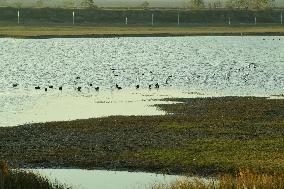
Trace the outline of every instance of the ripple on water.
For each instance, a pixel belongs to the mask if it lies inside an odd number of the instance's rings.
[[[158,99],[163,95],[172,96],[170,91],[179,91],[180,97],[184,94],[197,93],[216,96],[221,95],[242,95],[266,96],[283,94],[284,82],[284,38],[279,36],[282,40],[272,40],[277,37],[209,37],[131,38],[67,39],[10,39],[4,38],[0,39],[0,126],[21,124],[29,122],[60,120],[64,120],[93,117],[99,113],[102,116],[117,114],[135,113],[144,115],[143,112],[148,112],[154,114],[163,114],[157,110],[146,109],[151,105],[148,96],[152,99]],[[126,91],[133,91],[138,83],[140,87],[139,90],[140,94],[136,95],[135,100],[131,100]],[[160,87],[160,92],[148,92],[149,84],[154,86],[157,82]],[[116,108],[107,105],[103,108],[97,105],[97,101],[110,102],[105,104],[117,105]],[[124,92],[119,92],[114,88],[117,83]],[[114,99],[121,94],[123,98],[118,102]],[[100,86],[100,92],[94,91],[96,86]],[[35,91],[34,86],[40,86],[41,90]],[[77,87],[82,87],[82,92],[75,91]],[[53,85],[55,89],[49,89],[48,85]],[[62,93],[57,89],[62,86]],[[20,84],[14,88],[13,84]],[[46,86],[48,91],[44,92]],[[62,113],[56,114],[58,110]],[[142,111],[138,111],[141,107]]]

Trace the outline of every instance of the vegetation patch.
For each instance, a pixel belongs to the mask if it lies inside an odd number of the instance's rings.
[[[40,189],[71,189],[57,183],[52,183],[46,178],[31,172],[15,169],[11,170],[6,162],[2,161],[0,163],[0,189],[35,189],[33,188]]]
[[[282,174],[273,175],[269,175],[262,173],[257,173],[247,170],[242,170],[236,175],[223,175],[218,178],[219,179],[208,181],[210,182],[205,182],[202,180],[197,178],[195,179],[182,179],[175,182],[169,185],[166,185],[158,184],[152,187],[152,189],[224,189],[228,188],[235,189],[261,188],[283,188],[284,184],[284,175]]]
[[[237,174],[240,170],[249,169],[258,173],[275,174],[282,174],[284,170],[284,100],[250,97],[225,97],[219,98],[173,99],[166,99],[172,101],[177,101],[183,103],[156,105],[160,108],[168,112],[168,115],[160,116],[120,116],[63,122],[55,122],[20,126],[16,127],[0,128],[0,158],[8,161],[15,166],[24,167],[55,167],[59,168],[66,167],[114,169],[119,170],[133,170],[159,172],[173,174],[216,176],[222,174]]]

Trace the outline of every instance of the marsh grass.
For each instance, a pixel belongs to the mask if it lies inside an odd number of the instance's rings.
[[[46,178],[36,174],[32,172],[17,169],[13,169],[13,170],[9,169],[8,164],[4,161],[0,161],[0,189],[72,189],[57,183],[52,183]]]
[[[236,176],[228,175],[221,175],[218,179],[214,180],[209,180],[207,183],[199,179],[182,179],[170,184],[171,185],[166,185],[158,184],[152,187],[152,189],[279,189],[284,188],[284,174],[273,174],[271,175],[262,173],[258,173],[248,170],[241,170]]]
[[[14,163],[17,167],[72,167],[93,169],[97,168],[121,170],[134,170],[175,174],[183,174],[207,176],[215,176],[226,173],[234,175],[240,170],[247,169],[262,173],[272,174],[277,173],[284,173],[284,99],[273,99],[246,97],[225,97],[223,98],[189,99],[172,99],[183,103],[159,105],[161,109],[166,111],[170,115],[158,116],[114,116],[103,118],[45,123],[6,128],[0,128],[0,153],[2,158]]]

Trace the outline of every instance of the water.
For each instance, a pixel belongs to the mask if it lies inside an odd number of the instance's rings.
[[[80,119],[112,115],[160,115],[165,113],[153,107],[157,100],[168,97],[225,96],[231,95],[236,96],[263,96],[280,95],[284,93],[284,37],[168,37],[130,38],[68,39],[22,39],[0,38],[0,126],[12,126],[26,123]],[[159,83],[160,88],[149,90],[149,85]],[[46,93],[43,88],[53,85],[55,89],[48,89]],[[120,92],[115,87],[116,83],[123,88]],[[82,87],[82,92],[77,91],[76,87]],[[35,86],[40,86],[42,90],[35,90]],[[99,93],[95,90],[97,86],[101,87]],[[63,91],[58,90],[59,86],[63,86]],[[134,88],[139,84],[139,90]],[[17,88],[12,86],[18,84]]]
[[[68,169],[36,169],[32,171],[48,178],[52,182],[56,181],[62,184],[73,187],[75,189],[92,189],[96,188],[103,189],[145,189],[150,188],[155,184],[169,184],[176,181],[178,179],[184,179],[185,177],[173,175],[165,175],[159,174],[138,172],[116,171],[92,170]],[[209,181],[205,178],[203,178],[202,181],[207,182]]]

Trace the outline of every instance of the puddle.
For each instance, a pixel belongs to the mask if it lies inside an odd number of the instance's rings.
[[[102,189],[149,189],[155,184],[168,184],[180,179],[186,178],[182,176],[170,175],[165,175],[159,174],[138,172],[116,171],[94,170],[67,169],[33,169],[32,171],[48,178],[52,182],[57,181],[68,186],[74,187],[74,189],[95,189],[93,188]],[[208,179],[204,178],[200,180],[204,182],[208,182]],[[193,177],[188,179],[195,179]]]

